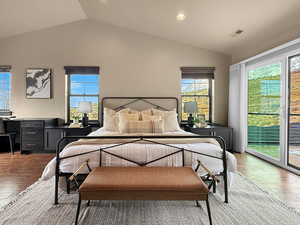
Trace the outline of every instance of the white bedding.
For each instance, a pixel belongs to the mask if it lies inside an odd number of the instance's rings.
[[[130,144],[124,145],[110,149],[109,151],[140,162],[146,162],[175,151],[175,149],[170,147],[157,144],[148,143],[132,143]],[[67,159],[61,161],[60,166],[60,171],[66,173],[72,173],[76,171],[82,163],[89,159],[89,164],[91,168],[99,167],[99,152],[96,152]],[[223,172],[223,167],[222,160],[207,157],[196,154],[189,153],[185,153],[185,162],[186,166],[196,166],[197,160],[198,159],[214,172]],[[195,143],[173,144],[176,146],[185,148],[190,150],[220,157],[222,154],[222,149],[218,145],[211,143]],[[61,157],[69,156],[80,153],[98,149],[101,147],[110,146],[114,144],[92,144],[86,145],[67,145],[60,154]],[[130,162],[116,158],[108,154],[102,153],[102,166],[137,166]],[[182,166],[182,157],[180,153],[156,162],[148,166]],[[232,179],[231,173],[236,172],[236,160],[233,154],[227,152],[228,177],[229,185],[230,186]],[[55,170],[56,162],[54,157],[46,167],[42,175],[42,179],[46,180],[55,175]],[[101,128],[96,131],[88,135],[91,136],[125,136],[127,135],[116,132],[107,131]],[[193,134],[180,130],[181,131],[163,133],[163,135],[169,136],[178,135],[193,135]],[[150,134],[135,134],[136,136],[145,135],[152,135]],[[172,140],[170,140],[169,144],[172,144]],[[84,172],[88,172],[87,167]],[[132,136],[133,134],[126,134]]]

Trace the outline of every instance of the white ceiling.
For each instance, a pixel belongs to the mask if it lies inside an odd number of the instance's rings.
[[[230,55],[240,47],[246,44],[255,44],[257,42],[267,41],[300,25],[300,0],[78,0],[43,0],[0,0],[0,38],[67,23],[87,18],[98,21],[103,22],[159,37],[184,43],[203,48],[225,53]],[[184,12],[186,16],[186,21],[177,21],[176,16],[178,12]],[[238,28],[245,31],[240,36],[232,37],[232,35]]]
[[[300,0],[79,0],[84,10],[89,18],[157,36],[190,44],[196,46],[229,54],[237,47],[249,41],[254,41],[263,38],[271,38],[300,23]],[[179,11],[183,11],[186,16],[186,20],[181,22],[176,20],[176,16]],[[241,36],[235,37],[230,36],[238,29],[241,29],[245,31]]]
[[[23,33],[68,23],[86,18],[85,12],[83,11],[81,6],[78,0],[0,0],[0,38],[7,37]]]

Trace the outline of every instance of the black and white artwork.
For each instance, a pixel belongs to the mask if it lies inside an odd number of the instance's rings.
[[[27,98],[40,98],[42,99],[47,98],[51,98],[51,69],[47,68],[30,68],[26,70],[26,94]]]

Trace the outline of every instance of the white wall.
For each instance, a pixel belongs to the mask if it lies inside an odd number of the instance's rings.
[[[181,66],[216,66],[214,114],[215,122],[227,124],[228,80],[230,57],[222,54],[166,40],[108,25],[86,20],[43,30],[29,33],[9,38],[0,40],[0,65],[12,65],[13,80],[12,85],[12,109],[17,117],[65,117],[65,77],[63,67],[67,65],[100,66],[101,70],[101,97],[108,96],[174,96],[179,97],[180,92]],[[53,69],[52,83],[53,87],[53,99],[26,99],[25,92],[25,69],[29,67],[49,67]]]

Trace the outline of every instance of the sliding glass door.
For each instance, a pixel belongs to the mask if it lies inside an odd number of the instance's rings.
[[[247,149],[248,151],[265,159],[269,159],[275,161],[281,161],[281,142],[280,137],[282,120],[281,122],[281,92],[282,62],[274,62],[273,63],[265,64],[258,66],[254,66],[247,70],[248,88],[248,128],[247,126],[248,134],[248,145]]]
[[[289,69],[288,96],[288,155],[288,165],[298,169],[300,169],[300,54],[295,56],[289,57]]]

